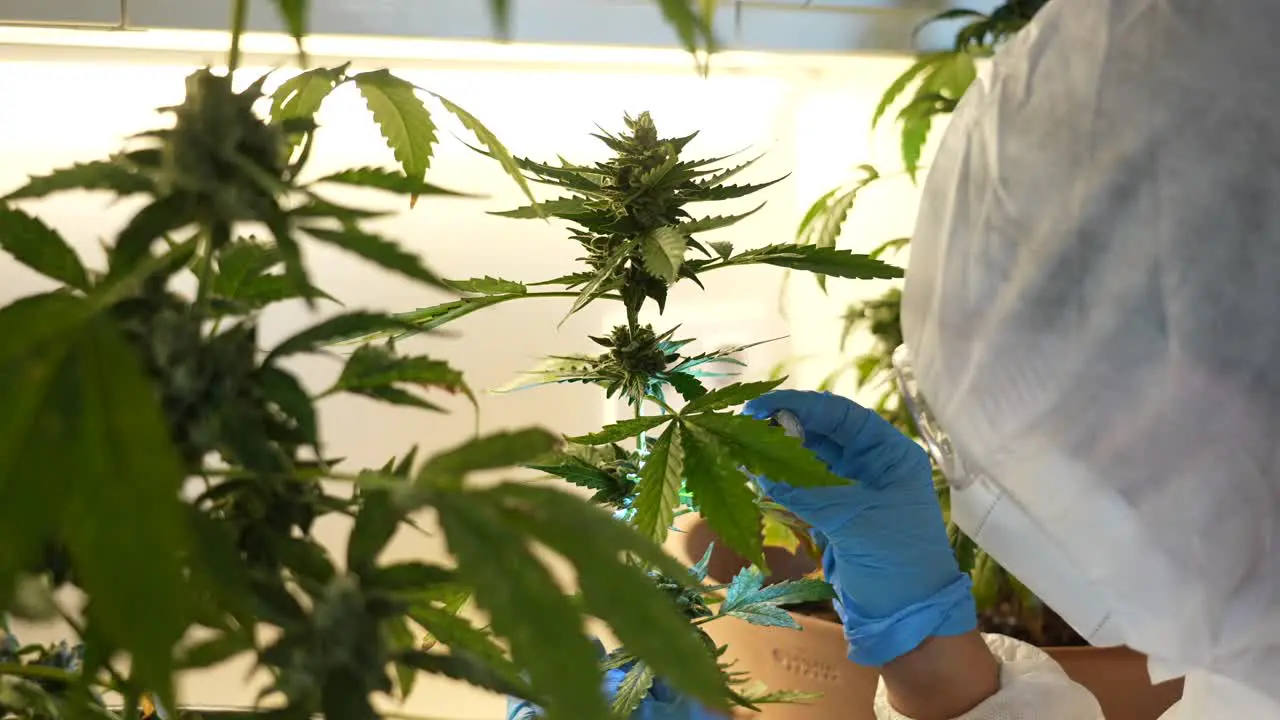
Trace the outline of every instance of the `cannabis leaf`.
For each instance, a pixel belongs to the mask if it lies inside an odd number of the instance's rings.
[[[434,145],[437,141],[436,126],[422,99],[417,97],[415,85],[393,75],[388,70],[377,70],[356,74],[352,79],[364,98],[385,140],[399,162],[405,175],[412,180],[421,181],[429,167]]]
[[[758,567],[748,567],[742,569],[734,578],[727,589],[724,601],[717,610],[717,615],[737,617],[753,624],[780,627],[799,628],[799,624],[782,606],[834,599],[835,592],[828,583],[818,580],[806,579],[776,583],[767,587],[764,586],[765,575]]]
[[[659,542],[663,541],[674,518],[674,512],[679,500],[685,462],[680,426],[674,423],[668,426],[653,446],[641,471],[635,504],[636,512],[632,522],[640,533]]]
[[[77,289],[87,290],[89,285],[88,275],[75,252],[61,236],[38,218],[15,208],[0,207],[0,248],[12,255],[16,260],[39,273]]]

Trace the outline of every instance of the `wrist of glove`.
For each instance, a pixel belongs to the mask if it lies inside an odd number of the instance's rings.
[[[845,398],[826,393],[785,390],[769,393],[746,404],[744,414],[766,420],[784,409],[796,415],[804,431],[804,444],[836,474],[853,482],[839,487],[793,488],[779,478],[757,478],[763,491],[812,527],[815,540],[822,549],[825,575],[837,591],[837,606],[850,646],[850,658],[861,665],[880,666],[912,650],[931,635],[958,635],[976,628],[976,612],[968,576],[960,571],[949,541],[933,485],[931,465],[924,450],[877,414]]]

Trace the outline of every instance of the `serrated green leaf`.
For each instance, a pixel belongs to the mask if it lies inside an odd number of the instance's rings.
[[[502,295],[507,294],[520,295],[528,293],[528,287],[520,282],[487,276],[463,280],[444,280],[445,284],[451,288],[460,292],[484,295]]]
[[[392,151],[406,176],[414,180],[421,180],[429,168],[434,146],[437,140],[435,123],[413,84],[391,74],[388,70],[383,69],[356,74],[352,79],[364,98],[388,146]]]
[[[451,586],[458,580],[455,572],[442,567],[418,562],[402,562],[369,569],[361,578],[363,584],[371,588],[398,594],[411,595],[418,599],[443,586]],[[464,591],[459,591],[465,600],[468,594]]]
[[[754,683],[750,686],[739,690],[739,695],[745,700],[753,705],[770,704],[792,704],[805,703],[822,698],[822,693],[784,690],[771,691],[761,683]]]
[[[411,651],[400,655],[400,662],[420,671],[443,676],[455,680],[465,682],[479,688],[500,694],[515,695],[530,692],[527,684],[509,679],[496,672],[491,664],[462,652],[448,655],[418,651]],[[379,717],[375,712],[368,717]],[[352,717],[348,714],[338,717]]]
[[[683,263],[687,247],[687,236],[682,232],[673,226],[663,226],[647,233],[641,238],[641,248],[645,269],[651,274],[669,284],[676,281]]]
[[[821,580],[807,579],[780,582],[764,587],[765,574],[758,568],[747,567],[741,570],[731,582],[727,590],[725,599],[720,608],[720,612],[727,613],[749,605],[758,604],[789,605],[828,600],[835,598],[834,591],[829,583]]]
[[[587,205],[588,199],[581,197],[565,197],[545,201],[538,204],[519,207],[512,210],[491,212],[492,215],[515,219],[530,219],[550,216],[570,219],[593,212]]]
[[[555,578],[530,549],[526,540],[480,492],[439,492],[433,500],[450,551],[456,559],[460,577],[475,590],[475,603],[490,615],[492,630],[509,641],[514,661],[527,670],[531,684],[546,693],[545,706],[550,717],[560,720],[606,717],[609,709],[599,691],[600,682],[595,645],[583,634],[582,619],[573,602],[561,592]]]
[[[480,661],[497,677],[501,678],[503,683],[514,689],[519,697],[526,698],[532,690],[523,679],[519,669],[510,660],[503,649],[495,643],[490,633],[477,627],[454,612],[425,602],[411,604],[407,614],[427,632],[429,639],[450,649],[452,653],[469,655]]]
[[[800,540],[795,529],[789,524],[781,520],[776,512],[763,512],[763,542],[765,547],[775,547],[780,548],[795,555],[800,546]]]
[[[528,199],[536,206],[538,203],[519,165],[507,149],[495,135],[475,117],[459,106],[438,94],[432,93],[445,109],[456,117],[462,125],[474,135],[476,139],[501,166],[516,183]]]
[[[339,377],[327,394],[344,391],[358,393],[402,383],[421,388],[438,388],[451,393],[462,392],[475,402],[473,395],[463,380],[462,373],[453,368],[446,362],[422,356],[398,356],[387,347],[365,345],[358,348],[348,359]]]
[[[674,519],[674,511],[679,501],[679,494],[683,480],[684,459],[680,425],[672,422],[653,445],[640,473],[640,479],[635,500],[636,513],[631,523],[641,534],[659,543],[664,540]]]
[[[634,554],[670,577],[687,576],[687,571],[655,545],[605,511],[568,494],[545,487],[525,484],[508,484],[489,491],[513,504],[506,522],[524,528],[529,535],[570,560],[575,568],[584,606],[589,613],[607,622],[627,651],[644,660],[679,690],[715,706],[723,707],[725,687],[719,667],[701,639],[642,567],[620,560],[625,554]]]
[[[425,463],[418,474],[416,482],[421,485],[454,484],[467,474],[485,470],[505,468],[531,462],[553,450],[560,442],[555,436],[541,429],[530,428],[512,432],[501,432],[477,438],[434,456]]]
[[[746,479],[738,469],[736,460],[718,443],[718,438],[702,431],[696,426],[687,426],[682,435],[685,458],[686,489],[692,494],[697,509],[725,543],[752,563],[763,564],[762,523],[760,511],[755,502],[755,494],[747,485]]]
[[[325,183],[376,189],[399,194],[416,196],[425,195],[443,195],[459,197],[479,197],[444,188],[400,172],[376,167],[359,167],[338,172],[317,179],[314,184]]]
[[[25,185],[3,197],[7,201],[42,198],[56,193],[75,190],[94,191],[108,191],[122,197],[153,190],[153,183],[145,176],[136,172],[122,164],[111,160],[77,164],[56,170],[47,175],[30,177]]]
[[[733,251],[733,246],[730,242],[715,241],[707,243],[718,256],[723,259],[730,257]]]
[[[920,161],[926,141],[932,125],[931,115],[933,110],[929,107],[921,108],[914,104],[908,105],[898,117],[902,123],[901,146],[904,166],[912,182],[916,181]]]
[[[335,68],[314,68],[300,73],[286,80],[272,93],[271,100],[270,117],[272,123],[278,125],[287,120],[312,117],[317,113],[324,101],[333,90],[346,69],[346,65]]]
[[[685,235],[707,232],[728,227],[754,214],[766,205],[762,203],[753,209],[747,212],[735,215],[723,216],[711,216],[682,223],[676,228]]]
[[[766,264],[847,279],[895,279],[903,276],[902,269],[864,255],[831,248],[821,248],[810,245],[780,244],[741,253],[724,261],[718,261],[714,267],[723,267],[752,264]]]
[[[666,381],[686,402],[691,401],[706,394],[708,389],[693,375],[685,372],[669,372],[663,377]]]
[[[688,0],[658,0],[658,4],[667,22],[675,31],[684,49],[694,55],[699,72],[705,74],[708,69],[707,61],[703,59],[702,53],[709,55],[717,50],[717,43],[711,23],[711,17],[699,13]]]
[[[20,263],[45,276],[77,289],[87,290],[90,285],[87,272],[73,249],[59,234],[36,217],[15,208],[0,206],[0,248],[11,255]]]
[[[395,317],[406,323],[411,329],[403,331],[401,336],[408,336],[433,330],[455,320],[487,307],[528,296],[523,293],[519,294],[494,295],[465,298],[454,300],[428,307],[397,314]]]
[[[632,242],[626,242],[619,245],[582,287],[574,301],[567,315],[572,315],[582,309],[609,290],[616,279],[616,274],[625,264],[630,256],[633,246]]]
[[[915,63],[895,79],[883,94],[873,114],[871,126],[874,129],[885,113],[918,76],[938,62],[946,54],[942,53],[929,53],[920,56]]]
[[[323,321],[286,339],[270,351],[264,364],[276,359],[299,353],[315,352],[323,346],[344,338],[357,334],[391,330],[402,330],[407,327],[405,323],[397,318],[381,314],[362,311],[357,311],[337,315]]]
[[[886,241],[871,251],[868,256],[874,259],[878,259],[885,254],[899,251],[907,246],[910,243],[911,237],[900,237]]]
[[[132,349],[107,316],[92,316],[84,302],[63,293],[25,299],[0,310],[0,336],[6,339],[0,355],[0,394],[7,410],[0,414],[0,527],[5,527],[7,547],[0,555],[0,588],[11,589],[16,574],[47,541],[64,541],[74,563],[77,585],[93,598],[94,629],[105,642],[131,654],[131,674],[166,699],[171,697],[172,650],[186,626],[189,588],[180,562],[188,543],[177,493],[184,477],[152,384],[143,374]],[[121,533],[119,517],[146,517]],[[140,596],[159,603],[156,607],[136,601]]]
[[[611,488],[614,482],[614,477],[582,458],[565,455],[551,460],[544,460],[537,463],[527,465],[528,468],[560,477],[580,487],[596,490],[602,490]]]
[[[384,268],[435,287],[447,288],[446,284],[423,265],[421,259],[415,254],[405,251],[395,242],[350,226],[335,230],[308,226],[304,228],[307,233],[318,240],[337,246]]]
[[[617,687],[612,706],[613,711],[617,717],[630,718],[647,698],[656,678],[652,668],[643,662],[636,662],[626,673]]]
[[[367,491],[363,494],[361,506],[348,540],[347,553],[347,566],[349,571],[362,574],[373,568],[378,555],[383,551],[398,529],[403,513],[394,503],[390,493],[383,491]]]
[[[835,475],[797,439],[787,435],[783,429],[750,417],[725,413],[705,413],[686,417],[683,421],[699,430],[699,434],[712,437],[734,462],[747,468],[751,473],[772,478],[784,478],[787,483],[796,487],[836,486],[847,485],[850,481]]]
[[[724,387],[713,390],[690,402],[682,410],[680,415],[686,415],[719,410],[741,404],[773,390],[785,381],[786,377],[774,380],[740,383],[734,383]]]
[[[667,415],[649,415],[620,421],[605,427],[599,431],[585,435],[567,438],[570,442],[586,445],[600,445],[633,438],[671,420],[673,416]]]
[[[108,253],[110,278],[119,278],[127,275],[149,256],[152,245],[169,233],[175,232],[190,224],[194,220],[188,200],[182,194],[173,194],[156,200],[145,206],[133,216],[116,238],[115,244]]]

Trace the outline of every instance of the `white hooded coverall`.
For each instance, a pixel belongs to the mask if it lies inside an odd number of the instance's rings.
[[[903,331],[921,393],[959,454],[1027,514],[1040,534],[1025,541],[1052,544],[1075,565],[1072,580],[1105,605],[1119,641],[1150,656],[1153,681],[1186,675],[1184,698],[1165,718],[1187,720],[1280,718],[1280,0],[1052,0],[1030,26],[1004,46],[961,101],[931,166],[913,242],[903,301]],[[1092,720],[1101,716],[1096,702],[1040,651],[997,635],[987,640],[1003,663],[1001,691],[965,716],[965,720]],[[884,702],[883,689],[876,713],[885,720],[901,718]]]

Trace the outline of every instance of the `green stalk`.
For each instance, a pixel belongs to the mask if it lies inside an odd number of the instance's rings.
[[[234,0],[232,13],[231,42],[228,59],[228,75],[232,74],[238,67],[241,57],[240,41],[247,25],[248,9],[248,0]]]

